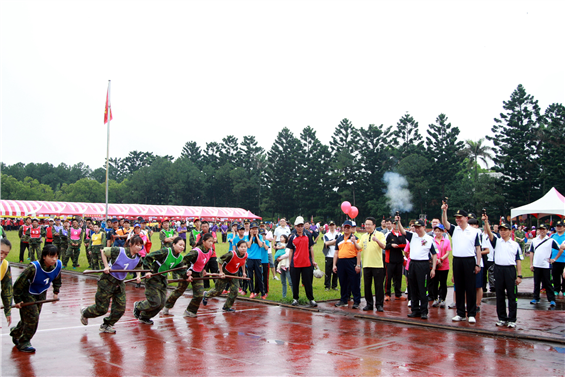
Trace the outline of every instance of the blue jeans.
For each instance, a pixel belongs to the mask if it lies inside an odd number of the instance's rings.
[[[290,270],[288,269],[286,270],[281,270],[281,274],[282,292],[282,297],[286,299],[287,291],[287,281],[289,285],[292,290],[292,281],[290,275]]]

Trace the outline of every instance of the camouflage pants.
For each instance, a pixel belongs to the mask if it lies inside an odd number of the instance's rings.
[[[140,302],[137,307],[141,311],[140,316],[145,319],[150,319],[157,315],[165,305],[166,300],[167,282],[166,276],[160,275],[158,276],[152,277],[146,280],[145,285],[145,293],[146,299]]]
[[[199,307],[203,297],[204,288],[202,280],[192,281],[193,297],[188,306],[187,310],[195,314],[197,313]],[[176,302],[188,288],[189,282],[179,282],[177,288],[172,292],[167,301],[165,306],[170,309],[174,306]]]
[[[78,267],[79,265],[80,247],[81,246],[72,246],[70,244],[67,250],[67,256],[71,258],[73,265],[73,267]]]
[[[19,344],[18,348],[22,349],[32,345],[30,342],[37,330],[39,318],[42,306],[42,304],[37,304],[24,307],[20,309],[20,320],[16,327],[12,328],[9,335],[18,340]],[[46,299],[46,292],[39,295],[35,295],[27,294],[23,299],[24,303],[37,301]]]
[[[235,279],[217,279],[216,282],[216,286],[211,290],[207,292],[207,297],[216,297],[220,295],[224,289],[225,290],[229,287],[229,292],[225,303],[223,308],[231,308],[233,305],[238,295],[239,285],[239,280]]]
[[[61,243],[59,246],[59,258],[61,259],[63,267],[66,267],[69,259],[69,256],[67,255],[68,245],[67,243]]]
[[[95,318],[106,314],[110,305],[110,301],[112,301],[110,315],[103,319],[105,325],[113,326],[123,315],[125,313],[126,305],[126,298],[125,285],[123,282],[111,277],[107,277],[103,276],[98,282],[98,288],[95,297],[95,303],[84,310],[84,318]]]
[[[90,250],[91,254],[90,259],[90,263],[91,269],[96,270],[100,270],[104,268],[101,255],[102,246],[91,246]]]
[[[92,265],[92,247],[88,246],[85,246],[85,250],[87,259],[89,266],[90,269],[94,269]]]
[[[30,242],[29,245],[29,253],[30,259],[31,261],[40,260],[41,258],[41,243]]]

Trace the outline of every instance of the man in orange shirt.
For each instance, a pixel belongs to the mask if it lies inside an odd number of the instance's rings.
[[[362,248],[354,234],[351,233],[352,225],[352,221],[348,220],[343,223],[343,234],[336,239],[336,247],[338,250],[334,255],[333,269],[334,273],[337,273],[340,284],[341,294],[341,298],[339,302],[334,305],[337,307],[348,306],[349,294],[353,292],[354,304],[351,309],[358,309],[361,299],[360,287],[358,277],[361,271],[361,254],[360,252]]]

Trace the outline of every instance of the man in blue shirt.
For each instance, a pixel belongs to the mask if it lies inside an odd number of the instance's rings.
[[[565,291],[565,280],[563,277],[563,272],[565,268],[565,253],[561,254],[561,256],[556,259],[559,252],[560,251],[556,249],[552,249],[552,254],[551,258],[555,261],[552,264],[552,272],[555,295],[559,298],[563,298]],[[558,245],[561,245],[565,240],[565,220],[559,220],[556,224],[555,229],[556,233],[551,236],[551,238],[555,239]]]

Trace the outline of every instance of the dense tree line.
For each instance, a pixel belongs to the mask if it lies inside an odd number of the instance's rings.
[[[243,207],[268,218],[303,216],[325,219],[344,220],[338,205],[345,199],[359,207],[361,218],[368,215],[385,216],[399,208],[392,208],[385,195],[387,186],[383,180],[385,172],[397,172],[407,179],[413,206],[407,217],[414,218],[424,213],[428,218],[440,216],[441,199],[448,196],[450,205],[478,212],[484,207],[492,214],[508,216],[511,208],[539,198],[552,186],[565,193],[565,107],[561,104],[552,104],[542,113],[536,100],[520,84],[503,105],[503,112],[494,121],[491,134],[485,137],[493,143],[493,148],[486,146],[484,138],[476,140],[459,140],[459,127],[452,126],[446,114],[439,114],[433,123],[428,125],[423,136],[418,123],[410,114],[404,114],[394,126],[374,125],[357,127],[345,118],[335,128],[329,146],[319,140],[315,130],[308,126],[297,136],[287,128],[281,129],[268,152],[258,144],[254,136],[226,136],[219,142],[210,142],[200,146],[195,140],[187,142],[177,158],[170,156],[157,156],[150,152],[133,151],[124,159],[110,158],[110,202]],[[75,165],[27,164],[18,163],[10,166],[2,165],[2,199],[79,201],[104,202],[105,168],[91,169],[81,163]],[[480,162],[493,164],[491,170],[481,169]]]

